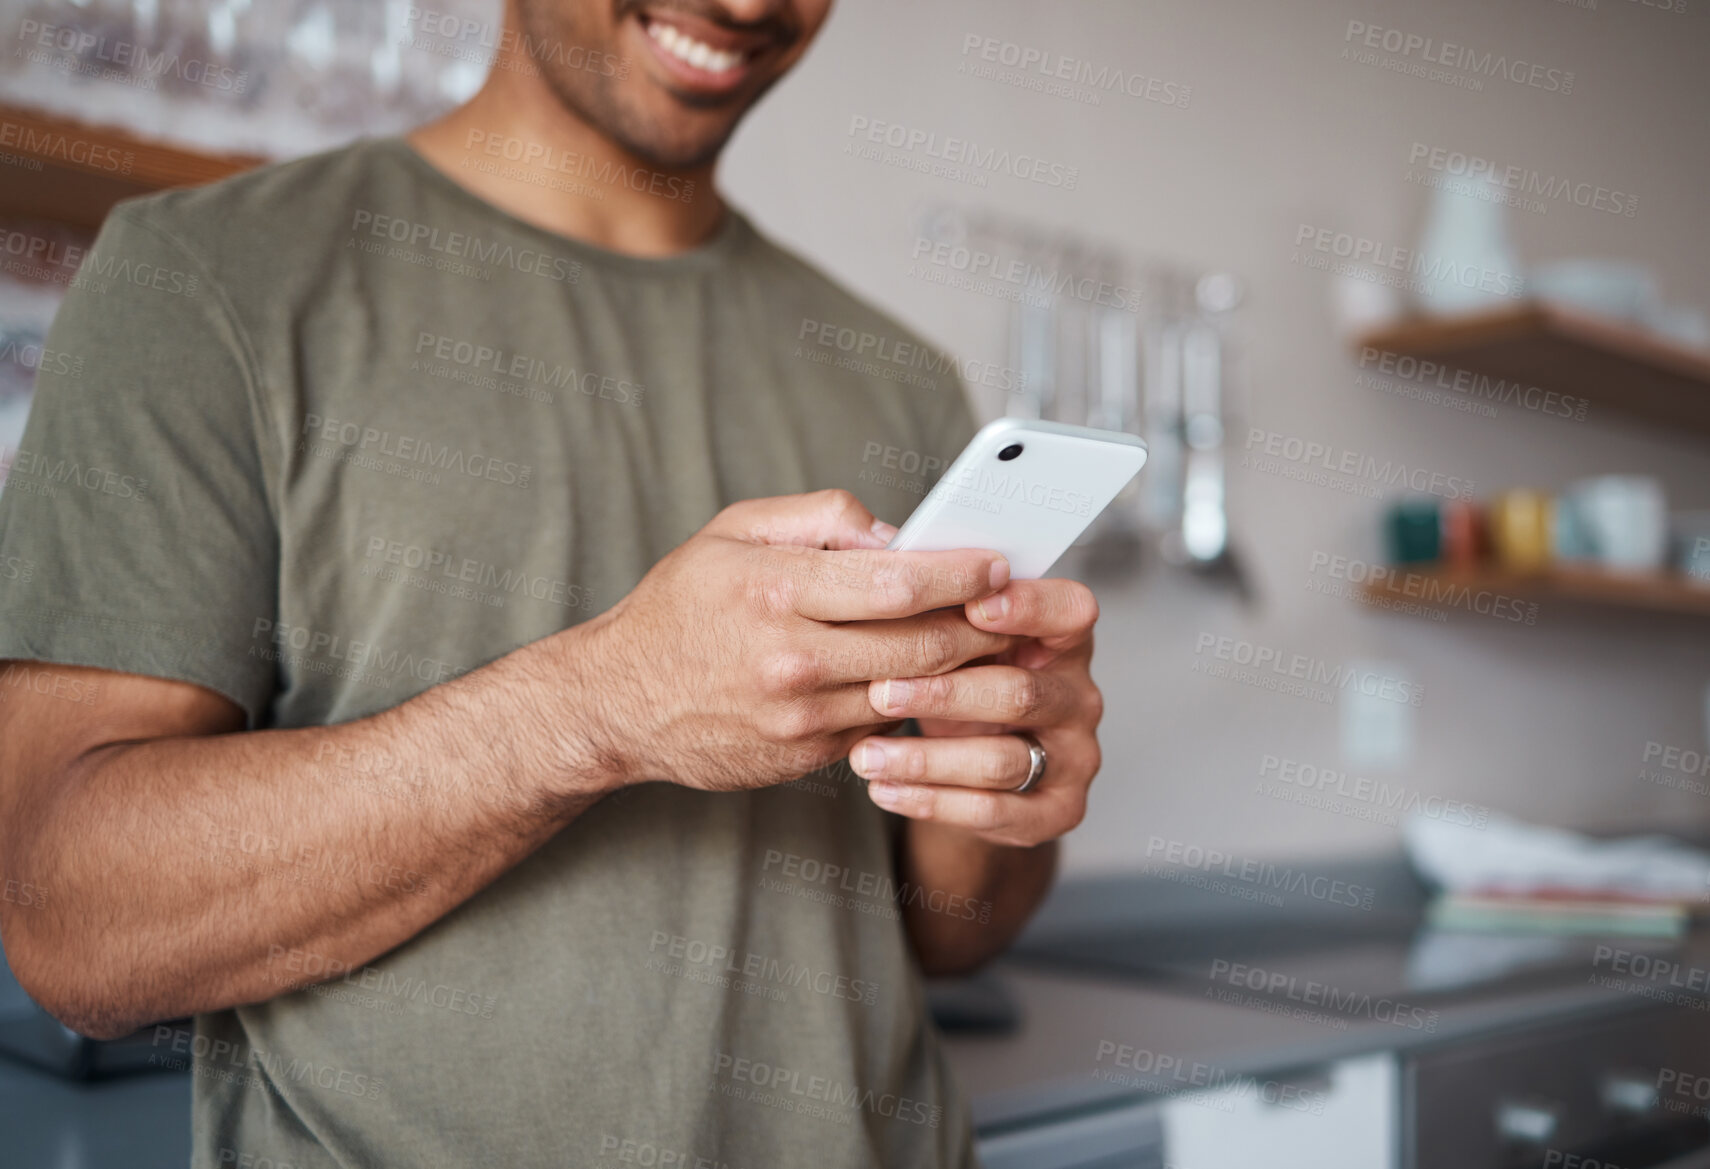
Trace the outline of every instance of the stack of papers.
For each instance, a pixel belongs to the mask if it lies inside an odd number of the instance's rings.
[[[1442,890],[1428,912],[1430,923],[1440,928],[1518,933],[1678,937],[1685,932],[1692,914],[1710,911],[1710,855],[1663,836],[1599,840],[1563,830],[1530,825],[1494,815],[1477,827],[1421,817],[1412,818],[1403,829],[1407,852],[1419,874]]]

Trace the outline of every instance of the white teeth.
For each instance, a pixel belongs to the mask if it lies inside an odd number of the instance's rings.
[[[654,40],[671,55],[698,69],[715,73],[727,72],[741,64],[742,54],[716,49],[683,33],[674,26],[656,21],[648,21],[646,30]]]

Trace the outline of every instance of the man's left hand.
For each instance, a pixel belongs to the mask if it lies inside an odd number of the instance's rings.
[[[868,694],[872,705],[885,718],[916,718],[924,737],[869,737],[855,744],[849,758],[854,770],[869,781],[869,795],[882,807],[913,819],[960,828],[994,845],[1029,847],[1055,839],[1078,825],[1085,813],[1088,788],[1101,763],[1096,733],[1104,701],[1090,674],[1092,631],[1099,610],[1092,592],[1077,581],[1053,579],[1012,581],[999,592],[965,606],[969,622],[982,630],[1024,638],[997,658],[935,676],[873,681]],[[1027,731],[1036,737],[1049,759],[1042,779],[1025,794],[1013,791],[1029,776],[1030,754],[1027,743],[1012,731]]]

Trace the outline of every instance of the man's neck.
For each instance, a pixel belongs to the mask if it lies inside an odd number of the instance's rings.
[[[538,227],[616,252],[643,257],[664,257],[690,250],[706,241],[723,221],[725,206],[712,187],[713,166],[668,171],[651,166],[606,138],[564,106],[534,70],[494,69],[488,82],[472,100],[437,121],[412,130],[407,139],[417,152],[452,180],[496,207]]]

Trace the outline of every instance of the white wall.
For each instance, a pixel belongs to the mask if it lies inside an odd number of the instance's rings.
[[[1290,263],[1297,224],[1323,224],[1404,247],[1416,241],[1424,191],[1405,180],[1410,145],[1421,141],[1639,194],[1631,219],[1554,200],[1545,212],[1509,216],[1525,262],[1580,256],[1638,258],[1654,268],[1669,299],[1710,307],[1709,3],[1689,0],[1685,15],[1626,0],[1595,0],[1595,10],[1549,0],[1446,0],[1428,5],[1354,0],[1189,2],[845,0],[803,68],[757,111],[726,158],[724,186],[762,225],[960,355],[1004,360],[999,302],[925,284],[904,274],[920,209],[942,200],[981,204],[1190,266],[1229,268],[1249,282],[1240,340],[1245,422],[1477,480],[1482,493],[1518,483],[1554,488],[1586,473],[1643,468],[1662,477],[1677,507],[1710,508],[1710,440],[1632,425],[1597,407],[1583,424],[1503,406],[1492,419],[1362,389],[1331,321],[1331,277]],[[1088,821],[1071,839],[1069,865],[1082,870],[1138,863],[1153,834],[1253,857],[1369,851],[1393,844],[1394,829],[1255,795],[1260,760],[1266,753],[1340,766],[1339,709],[1193,673],[1198,633],[1226,634],[1327,659],[1399,662],[1427,689],[1408,763],[1363,774],[1551,823],[1605,827],[1660,824],[1710,831],[1710,799],[1638,780],[1647,740],[1703,749],[1710,622],[1545,609],[1531,629],[1459,612],[1446,625],[1377,614],[1305,590],[1312,551],[1377,556],[1377,503],[1237,469],[1230,482],[1236,539],[1257,588],[1252,606],[1161,568],[1100,589],[1105,608],[1096,671],[1107,693],[1106,762]],[[854,115],[893,120],[1078,165],[1082,179],[1073,193],[1001,176],[981,191],[844,155]],[[964,36],[976,32],[1192,86],[1187,109],[1108,94],[1098,108],[958,75]],[[1438,38],[1575,72],[1571,95],[1491,79],[1476,93],[1339,59],[1350,19]]]

